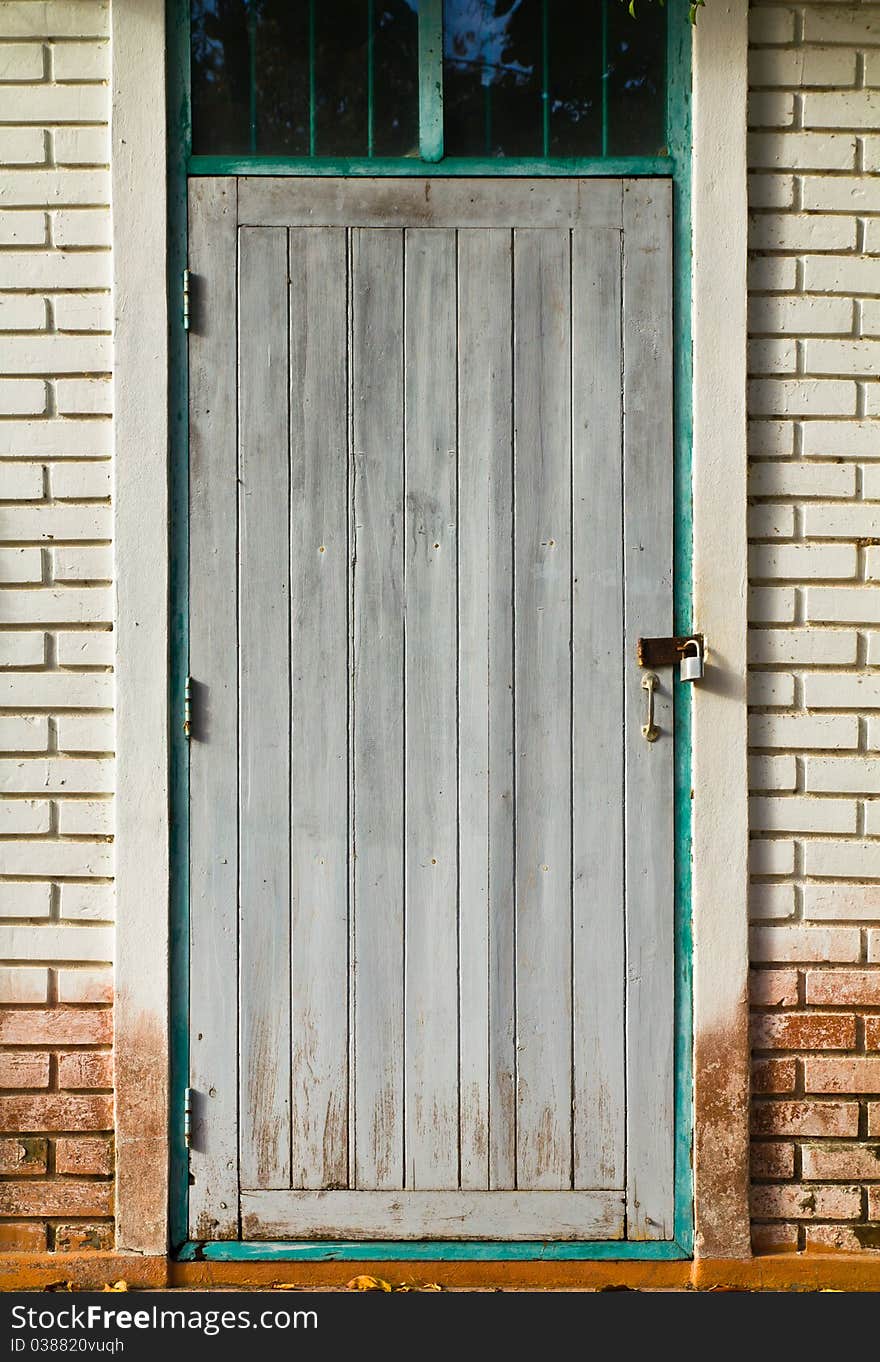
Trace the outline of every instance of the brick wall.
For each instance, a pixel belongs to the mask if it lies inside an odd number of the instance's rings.
[[[750,294],[751,780],[754,1057],[753,1218],[756,1249],[880,1247],[880,1143],[880,1052],[880,522],[880,176],[880,5],[821,2],[802,5],[755,4],[750,15],[750,203]]]
[[[13,0],[0,6],[0,792],[0,1249],[105,1247],[112,1243],[112,1082],[111,1025],[113,717],[110,468],[110,229],[108,159],[109,65],[107,5],[99,0]]]

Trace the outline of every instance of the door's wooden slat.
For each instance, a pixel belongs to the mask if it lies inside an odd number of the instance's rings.
[[[574,1187],[622,1186],[624,1181],[625,1125],[623,850],[623,676],[624,672],[622,530],[621,241],[618,233],[576,230],[572,236],[573,632],[573,760],[574,1146]]]
[[[403,456],[403,236],[400,230],[353,231],[352,237],[353,554],[354,664],[353,677],[354,1032],[355,1150],[354,1186],[371,1190],[403,1186],[404,1057],[403,1052],[404,982],[403,828],[404,824],[403,672],[404,658],[403,586],[404,554]]]
[[[623,298],[624,354],[624,528],[626,700],[625,777],[627,967],[627,1198],[629,1238],[668,1239],[673,1233],[673,1091],[674,979],[673,764],[671,672],[664,668],[655,702],[655,718],[662,735],[654,744],[643,740],[644,698],[636,655],[637,637],[672,634],[672,537],[673,521],[671,263],[671,188],[665,181],[630,183],[625,199]]]
[[[512,487],[511,232],[500,229],[460,231],[458,276],[459,538],[458,656],[460,712],[459,752],[460,946],[460,985],[461,1185],[467,1189],[515,1187],[515,1122],[513,843]]]
[[[517,1186],[522,1189],[567,1188],[572,1177],[571,960],[571,664],[570,232],[519,230],[514,233],[514,345],[515,669],[516,843]]]
[[[456,242],[453,230],[405,232],[405,813],[405,1183],[412,1188],[454,1188],[458,1182],[458,929],[456,605],[457,564],[456,501]]]
[[[234,180],[200,180],[190,190],[189,255],[196,310],[189,343],[190,423],[190,667],[193,677],[194,722],[190,753],[190,1085],[195,1091],[189,1196],[190,1235],[197,1239],[235,1239],[238,1235],[238,995],[234,984],[237,974],[237,726],[236,397],[236,186]]]
[[[276,1189],[290,1185],[290,796],[289,499],[287,231],[249,227],[239,234],[239,555],[240,814],[239,819],[240,902],[241,1075],[240,1154],[243,1186]]]
[[[291,939],[292,1185],[305,1188],[341,1187],[348,1181],[348,584],[347,245],[345,229],[301,229],[290,233],[291,593]]]

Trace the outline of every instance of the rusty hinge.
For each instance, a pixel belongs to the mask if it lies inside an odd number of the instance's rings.
[[[192,728],[192,677],[188,675],[186,678],[184,690],[184,713],[183,730],[184,734],[187,739],[191,738]]]
[[[182,317],[183,327],[186,332],[190,329],[190,270],[187,268],[183,270],[182,281]]]
[[[184,1095],[184,1144],[187,1149],[192,1148],[192,1125],[193,1103],[193,1096],[194,1090],[190,1087],[186,1087]]]

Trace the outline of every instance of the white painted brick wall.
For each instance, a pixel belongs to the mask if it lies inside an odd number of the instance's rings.
[[[0,6],[0,325],[0,767],[2,863],[0,897],[0,1004],[109,1002],[112,958],[112,772],[113,732],[110,371],[112,367],[109,172],[109,21],[107,0],[5,0]]]

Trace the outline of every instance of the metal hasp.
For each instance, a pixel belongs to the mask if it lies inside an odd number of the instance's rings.
[[[184,735],[188,740],[191,736],[192,730],[192,677],[188,675],[185,682],[184,695],[184,716],[183,729]]]
[[[642,736],[650,743],[655,742],[660,735],[661,730],[654,724],[654,694],[660,680],[654,672],[648,672],[642,677],[641,686],[647,693],[647,710],[646,721],[641,728]]]
[[[184,1144],[187,1149],[192,1148],[192,1124],[193,1100],[194,1090],[190,1087],[186,1087],[184,1097]]]
[[[190,328],[190,272],[188,268],[183,270],[182,279],[182,317],[183,329],[187,332]]]
[[[684,636],[649,638],[639,638],[637,644],[637,658],[639,667],[652,668],[668,665],[674,665],[681,662],[685,650],[692,642],[698,646],[700,659],[705,657],[705,642],[703,634],[695,633]]]

